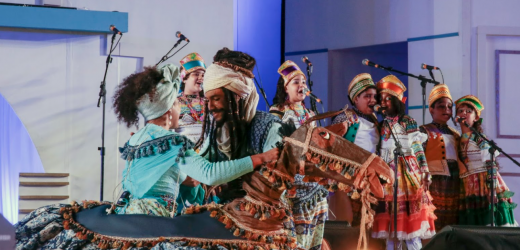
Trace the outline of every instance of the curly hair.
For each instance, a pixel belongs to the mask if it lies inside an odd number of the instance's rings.
[[[226,89],[223,89],[226,101],[229,103],[228,112],[229,112],[227,116],[229,120],[228,122],[229,128],[235,134],[231,138],[231,160],[241,158],[241,151],[246,142],[245,139],[247,130],[245,122],[243,121],[245,114],[245,104],[243,99],[239,99],[239,102],[232,101],[237,99],[235,93]],[[249,55],[245,53],[237,51],[232,51],[227,48],[223,48],[217,52],[214,58],[214,63],[225,63],[221,65],[234,65],[248,70],[252,70],[256,63],[255,59]],[[210,146],[207,151],[200,153],[204,156],[209,153],[209,160],[216,160],[212,154],[212,152],[217,152],[218,146],[215,134],[216,132],[216,124],[214,120],[209,117],[208,103],[206,102],[204,111],[203,130],[200,138],[196,143],[195,148],[199,148],[203,144],[204,138],[208,138],[210,141]]]
[[[117,88],[113,98],[113,107],[119,122],[125,123],[127,127],[135,126],[137,129],[139,121],[138,109],[137,108],[139,99],[145,94],[149,94],[150,101],[154,98],[154,94],[156,86],[163,78],[162,74],[158,71],[156,67],[145,67],[143,72],[132,74],[124,79],[123,81]]]

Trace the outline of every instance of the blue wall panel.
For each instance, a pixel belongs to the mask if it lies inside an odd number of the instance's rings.
[[[86,10],[66,9],[23,6],[0,5],[0,27],[19,28],[51,30],[86,32],[105,33],[111,33],[109,27],[112,23],[122,32],[128,32],[128,13],[120,12],[94,11]]]

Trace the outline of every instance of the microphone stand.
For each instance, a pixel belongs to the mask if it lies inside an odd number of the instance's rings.
[[[394,244],[394,249],[398,249],[398,246],[395,244],[400,241],[397,238],[397,221],[398,203],[397,199],[398,187],[398,169],[399,165],[398,160],[400,156],[403,160],[407,169],[411,169],[408,164],[405,158],[405,155],[402,149],[402,145],[393,132],[393,128],[391,127],[389,122],[385,119],[384,121],[389,128],[391,135],[395,142],[395,147],[397,147],[393,150],[394,158],[394,162],[395,166],[394,175],[395,183],[394,181],[393,203],[394,221],[393,225],[394,229],[394,234],[393,238]],[[382,114],[386,119],[386,116],[383,112]]]
[[[266,103],[267,107],[267,111],[268,113],[271,106],[268,101],[265,93],[261,79],[259,69],[257,64],[256,67],[258,75],[260,82],[260,84],[257,80],[256,77],[253,78],[257,86],[261,93],[263,98]]]
[[[309,85],[309,89],[312,93],[313,80],[312,82],[311,78],[313,66],[311,64],[307,63],[306,62],[307,77]],[[317,115],[320,113],[317,110],[316,104],[316,100],[315,100],[312,98],[310,98],[311,108],[312,112],[313,110],[316,116]],[[321,121],[322,120],[318,120],[319,126],[322,126]]]
[[[385,67],[381,65],[377,64],[373,67],[382,69],[388,71],[415,78],[421,81],[423,106],[422,104],[423,117],[422,118],[423,124],[425,124],[425,120],[426,100],[426,83],[431,83],[437,85],[441,83],[434,80],[436,79],[429,79],[421,75],[417,76],[412,74],[393,69],[393,67]],[[430,71],[430,75],[433,77],[431,70]]]
[[[268,110],[267,108],[267,112],[269,112],[269,109],[271,106],[268,101],[264,90],[261,84],[257,81],[256,77],[254,78],[253,78],[257,86],[257,87],[259,90],[266,103]]]
[[[170,56],[168,56],[171,52],[173,50],[182,42],[182,39],[179,39],[174,45],[160,60],[155,66],[157,67],[159,64],[167,60],[172,57],[176,54],[186,46],[190,43],[189,41],[175,52],[175,53]]]
[[[113,58],[111,57],[114,47],[114,41],[117,33],[114,33],[111,40],[111,44],[110,48],[109,53],[106,60],[106,66],[103,79],[100,85],[99,97],[98,100],[97,107],[100,107],[100,103],[102,103],[102,120],[101,147],[97,147],[100,152],[101,160],[101,169],[100,192],[100,201],[103,201],[104,181],[104,171],[105,141],[105,121],[106,99],[106,79],[109,66]],[[119,44],[119,41],[121,38],[118,41]]]
[[[491,227],[495,227],[495,219],[494,215],[495,207],[495,180],[496,179],[494,166],[495,160],[495,152],[497,151],[501,153],[511,160],[515,164],[520,167],[520,163],[514,159],[506,153],[492,140],[487,139],[485,136],[473,127],[468,126],[468,124],[464,121],[462,121],[463,124],[471,130],[471,131],[479,136],[490,145],[489,151],[490,155],[491,167],[491,171],[488,170],[491,176],[490,180],[489,180],[491,188],[490,189],[491,211],[490,220],[491,218]]]

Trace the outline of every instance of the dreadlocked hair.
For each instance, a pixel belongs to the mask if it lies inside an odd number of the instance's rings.
[[[217,52],[213,58],[214,62],[222,62],[230,64],[247,69],[247,70],[251,71],[253,70],[255,65],[256,65],[256,61],[253,57],[248,54],[238,51],[234,51],[230,50],[226,47],[224,47],[224,48],[218,51]]]
[[[276,91],[275,96],[273,99],[273,106],[275,106],[279,108],[281,108],[287,103],[288,99],[288,95],[285,88],[285,81],[282,76],[280,76],[277,83],[277,87]],[[302,105],[305,106],[304,100],[303,102],[302,100]]]
[[[137,129],[139,121],[138,111],[137,107],[139,103],[139,99],[144,95],[148,94],[150,99],[153,100],[156,87],[163,78],[163,75],[158,71],[156,67],[145,67],[143,72],[132,74],[124,79],[122,83],[117,87],[116,92],[113,98],[113,105],[118,121],[124,123],[128,128],[134,125]]]
[[[223,88],[225,99],[228,103],[226,121],[229,131],[232,136],[230,138],[231,156],[230,160],[241,158],[241,149],[245,146],[246,140],[247,128],[245,120],[245,101],[242,99],[237,97],[235,93],[227,89]],[[228,48],[223,48],[217,52],[213,59],[215,63],[219,64],[225,67],[229,67],[246,75],[248,75],[253,69],[256,63],[255,59],[249,55],[242,52],[229,50]],[[205,102],[204,117],[201,136],[194,147],[197,149],[203,145],[205,139],[209,139],[209,146],[205,152],[201,152],[202,157],[208,154],[210,161],[215,161],[219,158],[216,154],[218,151],[218,145],[216,135],[216,123],[214,119],[210,119],[208,102]]]
[[[225,101],[227,101],[229,105],[226,123],[228,126],[229,131],[232,136],[230,137],[231,143],[230,142],[231,150],[231,156],[230,160],[241,158],[241,150],[246,142],[243,138],[246,138],[247,128],[244,118],[245,118],[245,111],[244,113],[245,102],[242,98],[236,101],[236,94],[227,89],[223,89],[225,97]],[[218,149],[217,137],[215,136],[217,127],[214,119],[210,119],[208,109],[207,102],[205,105],[205,111],[203,125],[203,129],[200,137],[195,146],[195,148],[199,148],[203,143],[205,136],[209,141],[209,146],[205,152],[201,152],[201,156],[206,156],[209,152],[209,157],[210,161],[214,161],[218,160],[217,154],[213,155]]]

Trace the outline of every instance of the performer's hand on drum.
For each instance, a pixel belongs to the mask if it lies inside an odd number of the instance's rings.
[[[266,163],[270,163],[275,162],[278,160],[280,153],[280,149],[277,147],[263,153],[251,156],[251,158],[253,162],[254,167],[257,168],[262,165]]]

